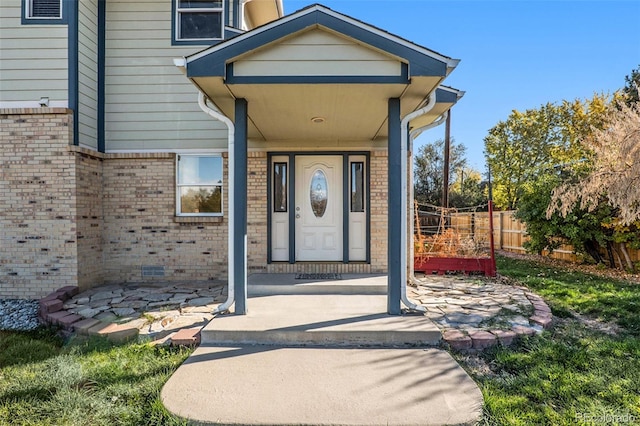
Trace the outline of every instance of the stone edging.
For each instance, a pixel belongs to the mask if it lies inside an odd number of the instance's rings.
[[[517,286],[515,287],[523,290],[525,295],[534,307],[534,313],[529,318],[530,327],[520,326],[522,325],[515,326],[508,330],[485,330],[477,329],[465,330],[454,329],[443,331],[443,340],[453,349],[460,352],[477,352],[494,346],[498,344],[505,346],[511,345],[517,338],[525,336],[531,336],[535,334],[551,327],[553,320],[551,310],[541,297],[529,291],[526,287]]]
[[[121,324],[90,318],[85,318],[79,315],[69,312],[63,308],[65,302],[79,293],[79,288],[75,286],[66,286],[59,289],[39,300],[39,318],[42,323],[61,327],[66,332],[89,336],[98,335],[118,343],[138,339],[139,329],[133,324],[127,323]],[[200,343],[200,331],[202,327],[183,328],[172,335],[169,339],[162,339],[151,343],[153,344],[167,344],[185,346],[192,346]]]

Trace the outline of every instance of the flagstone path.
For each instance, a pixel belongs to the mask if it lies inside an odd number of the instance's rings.
[[[489,279],[466,276],[423,275],[417,277],[417,287],[411,288],[409,295],[427,309],[427,316],[443,331],[443,339],[454,349],[461,351],[482,350],[500,343],[510,345],[516,337],[535,334],[550,326],[552,321],[551,310],[541,297],[531,292],[525,287],[501,284]]]
[[[192,344],[197,343],[199,330],[212,319],[214,309],[226,299],[226,281],[208,281],[206,282],[182,282],[155,284],[151,283],[112,285],[100,286],[78,294],[77,287],[66,287],[50,294],[40,301],[40,317],[46,322],[59,325],[68,330],[87,335],[104,335],[113,340],[119,341],[138,338],[156,343]]]
[[[69,331],[87,335],[100,334],[117,341],[138,338],[160,344],[195,344],[199,342],[199,332],[213,317],[212,311],[226,299],[226,284],[222,281],[182,282],[155,284],[145,283],[101,286],[78,294],[78,287],[64,287],[40,300],[40,317],[45,322],[58,325]],[[430,275],[417,278],[418,285],[409,289],[409,296],[427,308],[427,316],[443,331],[443,340],[457,351],[478,351],[499,343],[508,345],[518,336],[536,334],[552,323],[551,311],[541,298],[522,287],[500,284],[488,279],[465,276],[450,276]]]

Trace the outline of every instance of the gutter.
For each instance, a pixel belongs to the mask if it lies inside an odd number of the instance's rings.
[[[402,183],[401,190],[401,198],[405,207],[403,217],[401,221],[401,247],[405,250],[405,255],[401,257],[400,274],[401,272],[401,300],[409,309],[421,312],[426,312],[426,308],[417,304],[409,299],[407,295],[407,255],[406,251],[408,235],[407,234],[407,217],[408,209],[406,208],[408,203],[408,172],[407,168],[408,154],[409,125],[410,121],[429,112],[436,105],[436,93],[435,88],[430,95],[427,104],[421,108],[405,116],[401,122],[401,150],[400,155],[402,163],[401,164]]]

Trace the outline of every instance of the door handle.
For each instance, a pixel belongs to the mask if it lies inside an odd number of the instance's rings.
[[[300,214],[296,214],[295,218],[296,216],[296,219],[298,219],[300,218]]]

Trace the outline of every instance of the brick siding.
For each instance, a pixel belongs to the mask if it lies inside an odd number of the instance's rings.
[[[83,290],[104,282],[103,263],[103,242],[104,228],[103,205],[103,177],[102,158],[96,157],[92,151],[76,147],[70,147],[71,151],[75,150],[76,188],[76,217],[77,225],[76,232],[77,236],[78,286]]]
[[[108,154],[104,162],[104,260],[105,282],[110,283],[150,280],[206,280],[227,277],[227,203],[223,202],[223,218],[175,218],[175,154],[146,154],[126,155]],[[146,266],[164,266],[164,277],[143,277],[141,269]],[[227,180],[227,162],[225,157],[223,164],[224,169],[223,200],[228,193]]]
[[[370,159],[371,163],[370,191],[371,207],[371,273],[386,273],[388,259],[387,255],[388,201],[388,177],[387,173],[388,163],[388,154],[386,150],[376,150],[371,153]]]
[[[72,115],[69,110],[62,108],[42,108],[38,109],[0,109],[0,199],[2,203],[0,209],[0,296],[12,298],[33,298],[42,296],[64,285],[77,285],[76,205],[75,178],[75,154],[67,150],[73,133]]]
[[[247,222],[247,252],[248,274],[257,273],[263,273],[267,272],[267,183],[266,175],[267,171],[267,156],[266,152],[249,152],[248,157],[247,184],[248,188],[247,195],[248,206],[247,211],[248,218]]]
[[[0,201],[0,297],[34,298],[43,296],[62,286],[77,285],[82,289],[106,283],[154,281],[225,279],[227,275],[227,253],[228,203],[223,202],[223,217],[211,218],[175,217],[175,153],[104,154],[72,145],[72,111],[61,108],[0,110]],[[387,268],[387,150],[376,150],[371,152],[371,263],[302,263],[298,264],[278,263],[267,265],[267,153],[248,152],[248,223],[247,260],[249,273],[267,272],[348,273],[385,273]],[[228,198],[228,160],[223,154],[223,201]],[[163,267],[163,276],[142,276],[143,267]]]

